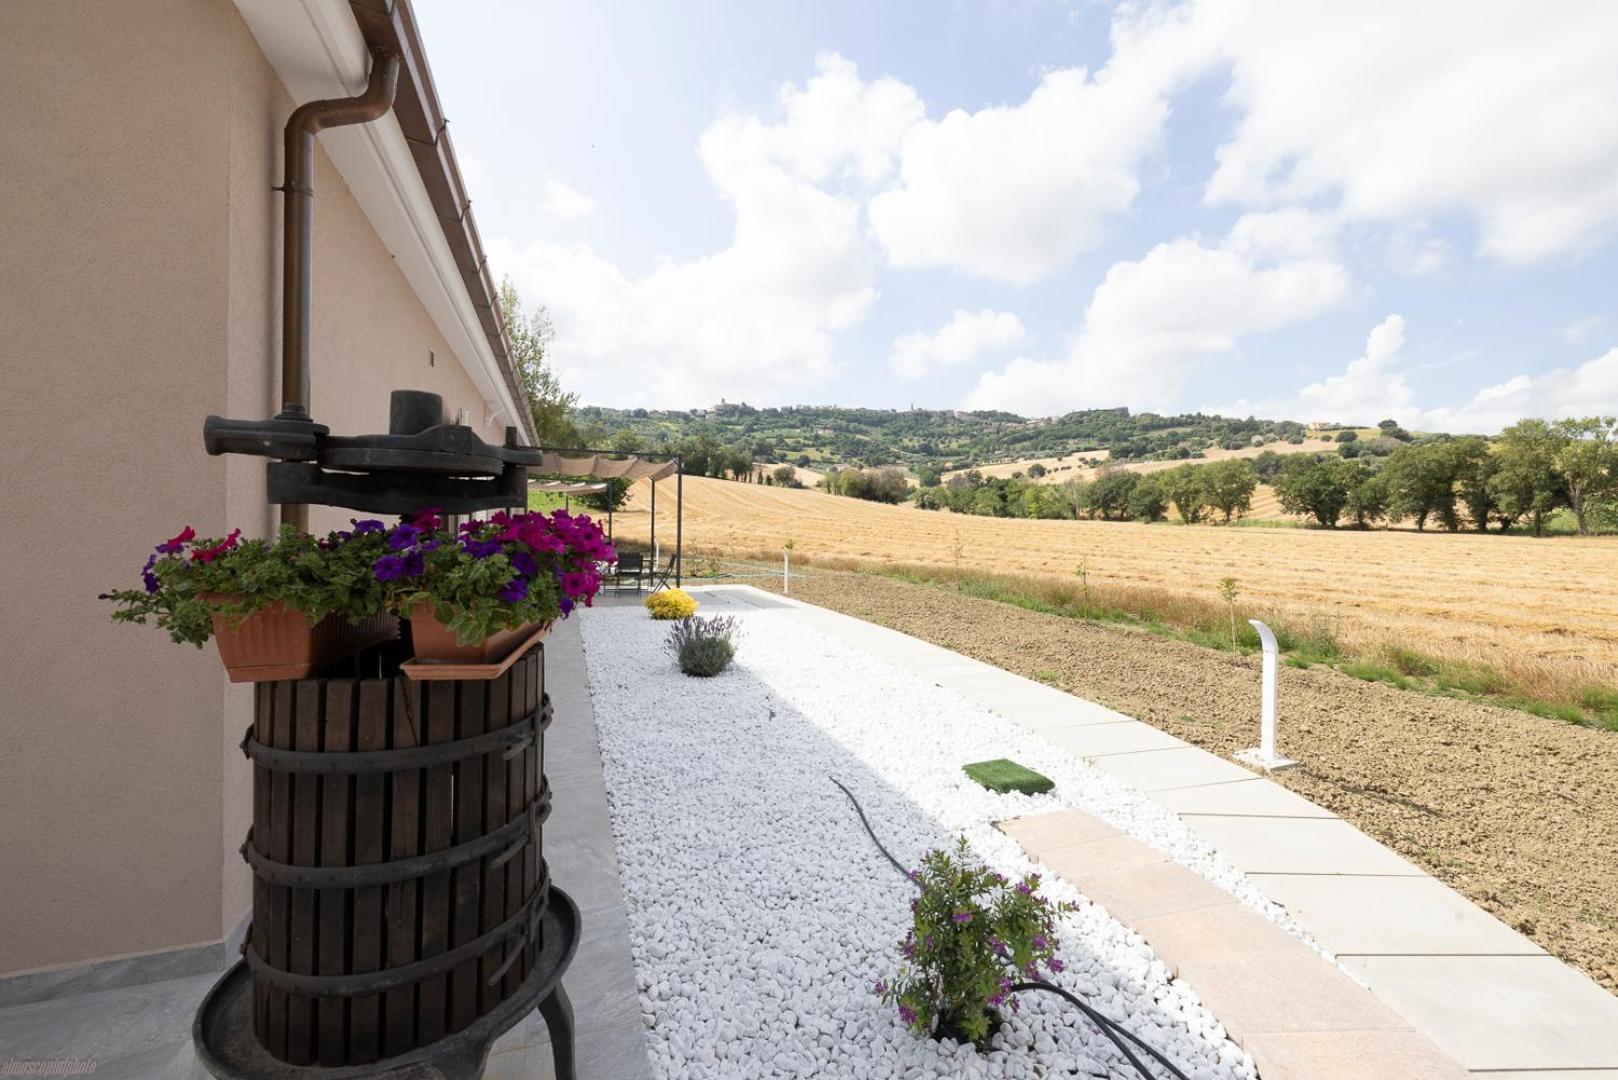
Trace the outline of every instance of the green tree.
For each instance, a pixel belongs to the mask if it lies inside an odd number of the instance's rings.
[[[1127,507],[1129,517],[1135,521],[1154,522],[1162,521],[1167,511],[1168,499],[1161,482],[1153,475],[1142,476],[1129,495]]]
[[[1579,535],[1588,535],[1588,519],[1595,503],[1613,493],[1618,484],[1618,445],[1614,441],[1616,420],[1609,415],[1557,421],[1552,428],[1557,441],[1553,460],[1555,469],[1575,518]]]
[[[1194,524],[1202,520],[1208,508],[1208,495],[1203,479],[1201,467],[1193,465],[1182,465],[1161,474],[1164,491],[1173,504],[1181,521],[1187,524]]]
[[[1403,445],[1390,456],[1385,467],[1389,494],[1389,514],[1393,519],[1415,518],[1418,530],[1424,530],[1429,519],[1436,519],[1452,532],[1460,527],[1455,507],[1456,473],[1452,456],[1443,441]]]
[[[1369,528],[1372,523],[1386,516],[1388,508],[1388,492],[1386,480],[1381,471],[1372,467],[1362,460],[1352,463],[1353,478],[1343,510],[1353,517],[1356,527],[1363,529]]]
[[[1497,465],[1487,482],[1501,518],[1509,524],[1527,518],[1536,536],[1542,535],[1544,523],[1549,514],[1567,501],[1557,468],[1556,459],[1560,438],[1551,425],[1543,419],[1525,419],[1505,429],[1498,442],[1496,451]]]
[[[567,448],[580,446],[579,432],[570,416],[577,403],[577,396],[563,390],[547,359],[546,351],[555,333],[547,312],[542,305],[530,312],[525,309],[514,285],[509,278],[503,279],[497,295],[511,350],[511,358],[528,405],[539,446]]]
[[[1128,518],[1131,495],[1141,479],[1138,474],[1123,469],[1108,469],[1089,484],[1086,493],[1087,507],[1093,515],[1104,520],[1122,520]]]
[[[1221,512],[1225,524],[1250,511],[1252,498],[1258,483],[1258,477],[1252,465],[1245,460],[1232,458],[1220,461],[1203,467],[1203,482],[1209,505]]]
[[[1354,464],[1337,457],[1317,458],[1311,455],[1294,455],[1285,463],[1276,477],[1274,487],[1279,502],[1288,513],[1303,516],[1312,516],[1324,528],[1335,528],[1348,504],[1354,481]]]
[[[1479,532],[1486,532],[1491,520],[1498,515],[1499,504],[1489,484],[1499,464],[1487,440],[1476,436],[1467,436],[1453,440],[1449,444],[1450,459],[1455,473],[1456,489],[1462,504],[1466,507],[1468,517]]]

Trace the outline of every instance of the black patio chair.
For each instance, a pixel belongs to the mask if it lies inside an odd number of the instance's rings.
[[[653,592],[672,587],[672,582],[678,567],[678,555],[670,555],[661,571],[654,565],[651,569],[651,591]]]
[[[619,555],[614,568],[613,581],[615,592],[623,592],[627,583],[632,582],[636,593],[640,592],[646,576],[644,556],[638,553],[625,553]]]

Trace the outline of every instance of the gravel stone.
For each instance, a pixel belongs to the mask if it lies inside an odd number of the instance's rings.
[[[599,608],[584,613],[582,628],[644,1016],[655,1070],[660,1077],[979,1077],[989,1080],[1060,1076],[1129,1078],[1133,1071],[1090,1021],[1051,994],[1024,994],[987,1053],[913,1036],[871,987],[894,974],[913,890],[877,852],[833,776],[855,792],[883,843],[907,866],[964,834],[981,861],[1012,877],[1037,869],[994,820],[1081,807],[1189,867],[1296,934],[1290,919],[1173,816],[1134,790],[968,701],[773,612],[711,597],[703,609],[739,617],[738,655],[730,670],[706,680],[681,675],[661,646],[668,629],[636,608]],[[1065,971],[1057,981],[1162,1050],[1186,1072],[1206,1080],[1255,1080],[1254,1066],[1185,984],[1171,979],[1144,940],[1058,878],[1046,878],[1046,895],[1081,905],[1061,923]],[[986,791],[959,771],[962,763],[1008,756],[1056,780],[1055,791],[1037,796]]]

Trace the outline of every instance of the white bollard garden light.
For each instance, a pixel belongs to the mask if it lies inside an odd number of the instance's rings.
[[[1263,649],[1260,747],[1237,752],[1236,757],[1240,760],[1268,771],[1276,771],[1294,767],[1298,762],[1279,756],[1276,748],[1278,647],[1274,634],[1268,626],[1255,618],[1248,621],[1259,634]]]
[[[790,549],[783,549],[783,595],[789,595],[790,591]]]

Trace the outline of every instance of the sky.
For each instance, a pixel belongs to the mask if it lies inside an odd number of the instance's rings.
[[[545,306],[556,331],[549,355],[564,385],[588,405],[686,409],[730,402],[1007,410],[1031,417],[1109,406],[1370,424],[1389,417],[1418,430],[1493,432],[1521,417],[1618,413],[1618,9],[1613,0],[1286,0],[877,2],[602,2],[415,0],[423,39],[495,276],[510,276],[526,303]]]

